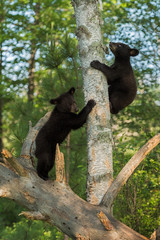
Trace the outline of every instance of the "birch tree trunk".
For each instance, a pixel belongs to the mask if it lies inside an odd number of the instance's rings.
[[[95,60],[104,61],[104,54],[100,27],[101,23],[100,13],[98,7],[98,0],[73,0],[72,2],[74,7],[76,19],[77,31],[77,35],[79,42],[79,51],[83,75],[85,100],[86,102],[90,99],[94,99],[97,103],[95,108],[89,116],[87,125],[88,147],[88,165],[87,188],[87,200],[94,205],[98,205],[101,201],[104,195],[104,192],[106,192],[110,185],[112,181],[113,174],[112,159],[112,137],[110,125],[110,113],[108,97],[108,89],[107,82],[105,76],[101,72],[91,68],[90,65],[91,61]]]

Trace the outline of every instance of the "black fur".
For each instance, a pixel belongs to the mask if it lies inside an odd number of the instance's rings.
[[[86,121],[88,115],[96,104],[94,100],[89,100],[87,104],[81,111],[79,114],[75,114],[78,110],[73,95],[76,90],[72,87],[69,91],[59,96],[58,98],[50,100],[50,103],[56,105],[49,119],[39,132],[36,138],[36,149],[35,154],[38,159],[37,168],[37,173],[42,179],[47,180],[48,178],[48,173],[52,168],[54,164],[55,157],[56,143],[61,144],[66,137],[72,129],[77,129],[81,127]]]
[[[107,81],[109,85],[109,95],[110,107],[110,111],[112,114],[116,114],[131,103],[132,103],[136,95],[137,89],[136,81],[134,75],[131,64],[130,63],[130,56],[137,56],[140,52],[136,49],[131,49],[128,45],[121,43],[116,43],[110,42],[109,46],[111,50],[115,57],[115,59],[114,64],[110,66],[110,67],[97,61],[92,61],[90,65],[94,68],[99,70],[104,73],[107,79]]]

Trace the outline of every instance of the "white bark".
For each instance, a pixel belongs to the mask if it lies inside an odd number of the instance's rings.
[[[88,166],[87,189],[87,199],[90,203],[98,205],[101,201],[106,191],[109,187],[112,181],[113,170],[112,163],[112,137],[110,125],[110,114],[108,96],[108,89],[107,82],[105,76],[101,72],[91,68],[90,65],[91,61],[95,60],[104,61],[104,54],[102,44],[101,30],[100,26],[101,22],[100,15],[98,7],[98,0],[73,0],[73,4],[75,11],[76,20],[77,28],[77,35],[79,42],[79,50],[83,75],[84,85],[84,93],[86,102],[90,99],[94,99],[97,104],[93,110],[89,117],[87,126],[88,146]]]

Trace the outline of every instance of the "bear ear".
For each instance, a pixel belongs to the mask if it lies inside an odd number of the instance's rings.
[[[74,94],[75,90],[75,88],[73,87],[68,91],[72,96]]]
[[[139,53],[140,52],[136,49],[130,49],[130,56],[137,56]]]
[[[51,99],[49,102],[52,104],[56,105],[58,103],[58,99],[57,98],[55,99]]]

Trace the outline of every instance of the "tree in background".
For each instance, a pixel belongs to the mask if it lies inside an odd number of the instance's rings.
[[[4,6],[4,1],[1,1],[0,8],[0,82],[1,86],[0,91],[0,155],[1,157],[2,145],[3,147],[2,136],[2,124],[3,126],[2,119],[3,104],[4,98],[4,85],[3,70],[4,66],[3,59],[3,46],[5,41],[7,37],[6,33],[8,29],[6,29],[5,21],[6,21],[5,15],[6,11],[6,6]]]

